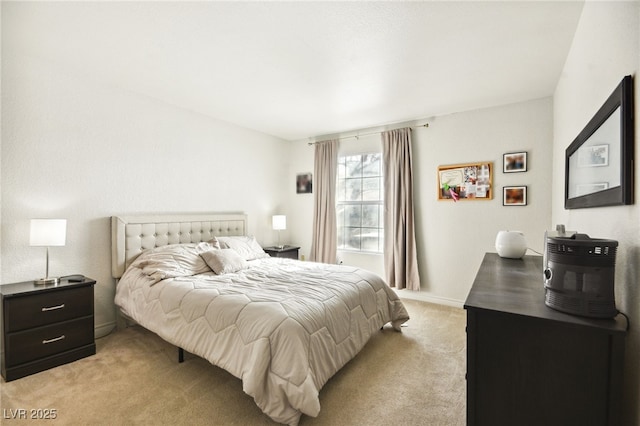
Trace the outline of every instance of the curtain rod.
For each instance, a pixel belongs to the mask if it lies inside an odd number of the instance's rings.
[[[359,139],[359,137],[364,136],[374,135],[383,133],[383,131],[380,131],[376,132],[372,132],[354,135],[352,136],[347,136],[336,138],[339,140],[354,138]],[[425,123],[425,124],[417,126],[412,126],[409,128],[420,128],[422,127],[427,128],[429,127],[429,123]],[[323,141],[317,141],[315,142],[308,142],[308,145],[311,146],[321,142]]]

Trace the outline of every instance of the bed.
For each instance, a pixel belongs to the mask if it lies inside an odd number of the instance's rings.
[[[401,324],[409,319],[407,311],[393,290],[377,275],[359,268],[269,257],[247,231],[247,216],[243,214],[203,214],[199,215],[165,215],[112,217],[112,275],[117,281],[115,302],[124,317],[152,331],[168,342],[205,359],[242,380],[244,392],[251,396],[260,409],[276,422],[297,426],[302,415],[317,416],[320,410],[319,391],[330,378],[362,349],[372,335],[384,327],[399,331]]]

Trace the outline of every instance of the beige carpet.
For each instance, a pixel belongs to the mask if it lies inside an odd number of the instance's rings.
[[[184,364],[177,363],[177,349],[141,327],[131,327],[97,340],[97,355],[8,383],[1,382],[0,423],[8,425],[28,423],[7,418],[18,409],[55,409],[57,419],[40,424],[119,425],[205,424],[210,425],[262,425],[275,424],[257,408],[252,399],[242,391],[241,380],[195,356],[187,354]],[[300,425],[464,425],[465,418],[465,310],[410,300],[403,300],[412,318],[401,334],[386,328],[374,336],[361,352],[326,384],[320,393],[321,411],[317,418],[303,416]]]

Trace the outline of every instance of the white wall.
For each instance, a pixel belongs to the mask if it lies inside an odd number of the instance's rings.
[[[95,289],[96,325],[99,334],[108,331],[115,322],[114,283],[110,274],[110,216],[119,214],[242,211],[250,216],[249,230],[261,243],[272,244],[277,238],[270,225],[270,216],[283,208],[286,199],[288,142],[222,122],[165,104],[78,74],[65,64],[54,64],[35,57],[5,50],[3,56],[1,188],[2,206],[1,216],[2,284],[30,280],[44,275],[45,253],[43,247],[29,247],[29,219],[40,217],[59,217],[68,219],[67,246],[51,248],[51,275],[82,273],[97,280]],[[11,46],[11,35],[3,34],[3,44]]]
[[[627,338],[624,373],[624,411],[623,424],[640,424],[640,374],[638,360],[640,352],[640,297],[638,289],[640,282],[640,194],[638,182],[640,174],[637,160],[640,152],[640,131],[637,126],[640,121],[640,83],[637,78],[640,67],[640,2],[586,2],[583,11],[572,46],[554,96],[554,150],[552,216],[554,223],[564,223],[570,229],[589,234],[593,237],[619,240],[616,263],[615,289],[617,308],[628,314],[631,320],[631,328]],[[613,91],[625,75],[633,75],[635,87],[635,192],[633,205],[571,210],[564,210],[564,151]]]
[[[0,30],[0,71],[2,68],[2,35]],[[0,130],[0,167],[1,167],[2,149],[2,133]],[[0,176],[0,211],[2,204],[2,180]],[[2,80],[0,77],[0,99],[2,99]],[[0,278],[2,277],[2,263],[0,260]],[[2,116],[2,102],[0,102],[0,119]],[[0,22],[2,22],[2,7],[0,7]],[[2,228],[0,225],[0,241],[2,241]],[[0,244],[0,259],[2,258],[2,247],[1,243]],[[1,211],[0,213],[0,221],[1,219]],[[0,169],[1,174],[1,168]]]
[[[417,298],[455,305],[463,305],[485,251],[494,251],[495,236],[499,230],[518,230],[523,231],[531,248],[542,252],[544,231],[550,227],[551,158],[552,146],[552,99],[546,98],[521,103],[430,118],[405,124],[415,126],[429,121],[429,128],[418,127],[413,130],[413,159],[416,203],[415,208],[421,290],[419,294],[405,290],[400,291],[400,296]],[[437,201],[437,166],[464,163],[490,160],[494,166],[493,180],[494,196],[491,201]],[[310,249],[313,197],[296,195],[292,190],[289,197],[290,209],[295,212],[291,232],[294,242],[301,245],[303,254]],[[313,147],[308,146],[306,141],[299,141],[293,145],[290,179],[298,172],[313,170]],[[509,185],[528,185],[529,204],[518,208],[502,206],[502,187]],[[506,174],[502,172],[503,153],[528,151],[528,172]],[[357,256],[339,252],[339,256],[345,263],[366,267],[383,275],[382,256],[364,255]],[[380,135],[361,138],[357,143],[353,138],[341,141],[342,149],[351,151],[364,140],[375,144]],[[364,129],[359,133],[368,133],[382,129]]]

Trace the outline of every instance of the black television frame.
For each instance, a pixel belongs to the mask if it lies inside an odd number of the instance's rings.
[[[633,204],[633,172],[634,150],[634,116],[633,93],[633,80],[631,76],[625,76],[621,82],[594,116],[566,150],[565,155],[565,209],[574,209],[595,207]],[[621,185],[578,196],[569,198],[569,185],[571,172],[570,163],[570,158],[605,122],[619,107],[621,109],[620,126],[620,162],[619,166],[620,180]]]

